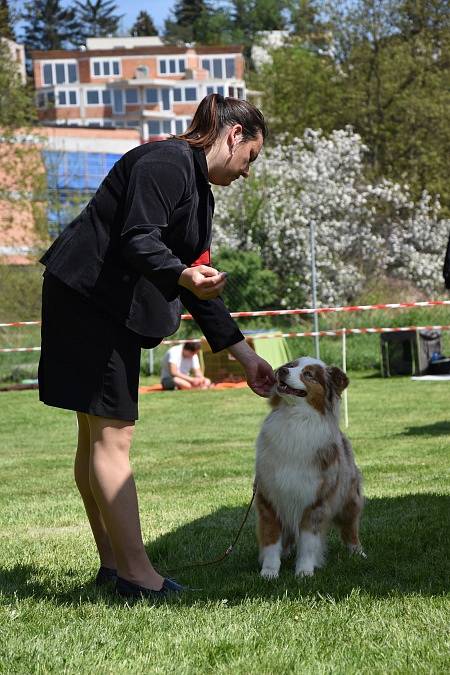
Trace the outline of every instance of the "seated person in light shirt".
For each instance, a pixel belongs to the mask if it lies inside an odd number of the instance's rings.
[[[198,389],[205,389],[211,387],[211,381],[203,376],[198,355],[200,351],[200,344],[187,342],[171,347],[165,354],[161,362],[161,383],[164,390],[200,388]]]

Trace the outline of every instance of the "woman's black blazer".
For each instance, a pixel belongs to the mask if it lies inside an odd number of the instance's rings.
[[[163,338],[175,332],[179,325],[183,305],[191,312],[207,338],[213,351],[219,351],[244,339],[221,299],[201,300],[177,284],[181,272],[196,261],[201,254],[210,247],[214,201],[208,179],[206,156],[202,149],[192,149],[186,141],[174,139],[142,145],[128,152],[116,163],[82,213],[68,225],[40,260],[49,272],[105,310],[123,324],[143,337],[143,346],[146,338]]]

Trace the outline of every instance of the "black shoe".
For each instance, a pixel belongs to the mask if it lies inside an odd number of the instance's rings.
[[[186,588],[169,578],[164,579],[162,588],[159,590],[152,590],[126,580],[120,577],[117,577],[116,586],[116,593],[122,597],[132,599],[148,599],[157,602],[167,599],[169,595],[174,595],[183,592]]]
[[[99,569],[95,579],[95,585],[98,587],[104,586],[110,583],[117,581],[117,570],[102,566]]]

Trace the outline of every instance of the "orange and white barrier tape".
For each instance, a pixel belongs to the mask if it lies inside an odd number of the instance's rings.
[[[386,327],[348,328],[331,330],[281,333],[278,332],[259,335],[251,335],[252,339],[271,339],[275,337],[291,338],[296,337],[314,337],[337,336],[355,334],[377,334],[391,332],[402,332],[422,330],[450,330],[450,325],[428,325],[424,326]],[[200,343],[203,339],[198,337],[173,340],[164,340],[159,344],[170,345],[182,344],[186,342]],[[0,349],[0,353],[40,351],[40,347],[32,347],[28,348],[12,348]]]
[[[439,301],[426,301],[403,303],[393,303],[366,305],[344,306],[316,308],[307,308],[275,310],[232,312],[231,315],[234,318],[242,318],[263,317],[278,316],[299,315],[318,314],[361,311],[382,310],[397,309],[419,307],[426,307],[450,305],[450,300],[443,300]],[[41,321],[28,321],[22,322],[0,323],[0,328],[9,327],[40,325]],[[192,315],[188,314],[184,314],[180,317],[184,320],[189,320],[193,319]]]

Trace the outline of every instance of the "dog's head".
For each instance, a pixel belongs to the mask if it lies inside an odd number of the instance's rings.
[[[349,381],[345,373],[340,369],[334,366],[328,366],[320,360],[308,357],[303,357],[282,366],[275,371],[276,383],[271,400],[271,404],[275,407],[283,400],[292,405],[310,405],[322,414],[329,410],[333,411],[336,400],[340,398],[341,394],[348,385]]]

